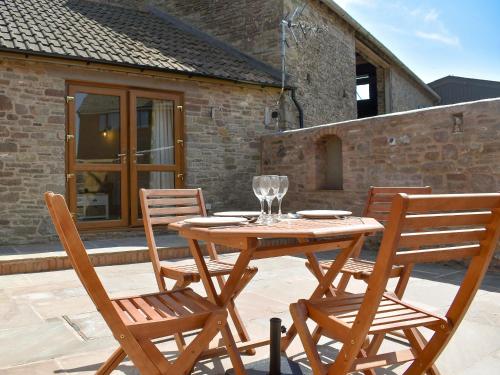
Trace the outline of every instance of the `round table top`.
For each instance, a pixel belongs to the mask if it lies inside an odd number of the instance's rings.
[[[203,237],[211,236],[216,237],[234,237],[285,238],[289,237],[318,238],[343,235],[350,235],[383,231],[384,227],[376,219],[365,217],[347,217],[340,219],[289,219],[280,221],[270,225],[265,225],[254,223],[239,225],[212,227],[199,227],[188,224],[181,221],[170,224],[169,228],[180,232],[180,234],[189,234],[194,237],[198,234]]]

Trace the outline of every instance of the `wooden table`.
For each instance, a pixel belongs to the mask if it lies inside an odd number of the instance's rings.
[[[181,221],[168,225],[172,229],[178,231],[181,236],[186,238],[200,273],[201,278],[209,300],[220,306],[226,307],[230,300],[241,291],[242,279],[245,270],[251,260],[276,257],[288,255],[305,254],[313,268],[321,269],[314,253],[324,251],[339,249],[339,254],[327,272],[320,272],[322,276],[318,281],[318,285],[309,298],[319,298],[326,294],[330,293],[331,284],[355,249],[361,245],[365,235],[385,229],[379,222],[372,218],[349,217],[344,219],[295,219],[285,220],[272,225],[250,224],[235,226],[205,228],[192,226]],[[239,249],[239,253],[234,268],[218,295],[213,282],[209,275],[206,263],[199,245],[200,240]],[[236,374],[245,374],[245,370],[232,334],[227,325],[221,332],[227,352],[231,359]],[[284,238],[295,239],[296,243],[266,246],[259,244],[259,239],[268,239],[270,238]],[[286,350],[296,334],[296,328],[292,325],[282,340],[282,350]],[[268,339],[238,347],[241,350],[268,344]],[[220,355],[222,351],[212,349],[207,351],[204,357]]]

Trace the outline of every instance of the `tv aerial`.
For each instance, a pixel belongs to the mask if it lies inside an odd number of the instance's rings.
[[[295,45],[298,48],[301,44],[300,39],[307,39],[312,34],[316,34],[326,30],[326,27],[321,27],[313,25],[307,21],[299,20],[307,6],[307,2],[301,6],[299,6],[292,12],[287,13],[281,21],[281,53],[282,87],[280,98],[284,91],[286,80],[286,49],[292,46],[288,41],[287,34],[289,34]]]

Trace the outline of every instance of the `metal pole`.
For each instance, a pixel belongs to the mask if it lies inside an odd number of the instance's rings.
[[[270,318],[270,354],[269,375],[281,375],[281,352],[280,348],[281,334],[281,319],[277,318]]]

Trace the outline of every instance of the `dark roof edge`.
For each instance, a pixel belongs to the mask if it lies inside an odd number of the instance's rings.
[[[450,75],[446,76],[438,79],[427,84],[430,85],[439,85],[447,81],[464,82],[462,81],[484,84],[494,86],[500,86],[500,81],[486,80],[485,79],[473,78],[458,76]]]
[[[137,69],[143,71],[150,71],[161,72],[191,77],[207,78],[226,81],[239,84],[243,84],[255,86],[266,87],[281,88],[280,84],[267,83],[263,82],[239,80],[220,76],[202,73],[185,72],[173,69],[154,67],[147,65],[142,65],[125,63],[88,58],[79,57],[59,54],[54,53],[40,52],[33,51],[14,48],[8,48],[0,46],[0,52],[4,52],[23,55],[29,60],[29,56],[33,56],[53,58],[59,60],[67,60],[83,62],[89,64],[93,63],[119,67]],[[284,88],[288,90],[292,88],[288,86]]]
[[[320,0],[345,21],[349,25],[354,28],[354,30],[358,32],[370,42],[374,47],[378,49],[397,65],[418,84],[430,95],[438,101],[442,98],[430,87],[407,66],[391,51],[386,47],[342,8],[337,3],[332,0]]]
[[[281,71],[249,55],[242,52],[236,48],[206,33],[158,8],[152,5],[146,5],[145,9],[151,14],[156,16],[172,24],[177,28],[194,36],[216,47],[221,49],[235,57],[246,61],[253,67],[262,71],[268,74],[279,81],[281,81]]]

